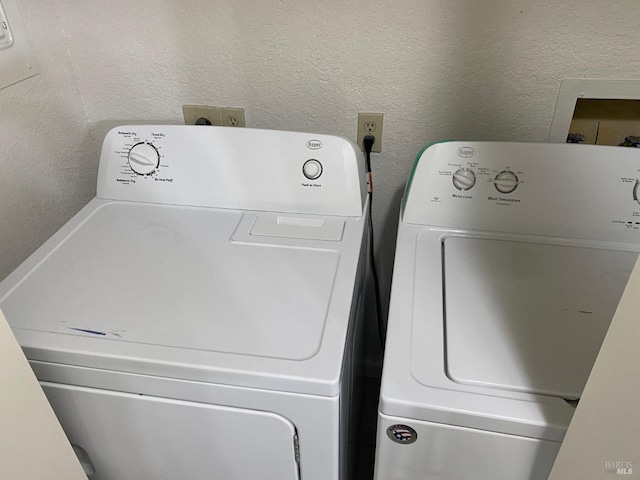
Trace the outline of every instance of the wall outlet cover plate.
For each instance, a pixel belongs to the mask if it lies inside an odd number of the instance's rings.
[[[27,37],[23,24],[14,0],[2,0],[0,3],[0,29],[2,29],[4,41],[0,50],[0,89],[9,86],[38,74],[38,70],[35,63],[35,58]]]
[[[218,107],[214,107],[202,105],[183,105],[182,107],[185,125],[195,125],[197,120],[200,118],[206,118],[214,126],[222,126],[222,118],[221,109]]]
[[[222,110],[222,126],[239,127],[245,127],[244,108],[237,108],[223,107]]]
[[[357,143],[360,148],[364,151],[363,140],[366,135],[372,135],[376,138],[372,148],[372,152],[381,153],[383,126],[383,113],[358,113],[358,120]]]

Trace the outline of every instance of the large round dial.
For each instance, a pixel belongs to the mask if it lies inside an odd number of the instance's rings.
[[[148,175],[154,172],[159,167],[159,154],[155,147],[151,144],[146,142],[140,142],[132,147],[129,152],[128,159],[131,169],[136,173],[140,175]]]
[[[633,189],[633,197],[636,202],[640,203],[640,197],[639,193],[640,187],[640,180],[636,180],[636,182]]]
[[[506,170],[497,174],[494,180],[494,184],[496,189],[501,193],[506,194],[511,193],[517,189],[519,182],[517,175],[513,171]]]
[[[476,176],[472,169],[462,168],[453,173],[453,185],[459,190],[465,191],[471,189],[475,184],[476,180]]]

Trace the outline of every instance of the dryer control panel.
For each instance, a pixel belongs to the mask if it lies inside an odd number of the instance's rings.
[[[623,242],[640,242],[640,150],[629,148],[568,144],[551,144],[492,142],[447,142],[434,144],[426,148],[418,155],[406,190],[402,220],[407,223],[453,228],[512,233],[526,233]]]
[[[98,197],[106,199],[139,201],[170,204],[328,215],[361,216],[367,191],[364,160],[359,148],[351,142],[340,137],[292,132],[225,127],[140,125],[113,128],[105,137],[100,162],[98,181]]]

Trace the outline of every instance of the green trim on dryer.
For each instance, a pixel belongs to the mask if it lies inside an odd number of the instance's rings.
[[[436,141],[426,144],[417,154],[412,167],[408,180],[406,184],[401,206],[401,212],[403,212],[405,207],[408,195],[417,167],[420,158],[425,151],[432,146],[439,144],[451,142],[455,140],[443,140],[441,141]]]

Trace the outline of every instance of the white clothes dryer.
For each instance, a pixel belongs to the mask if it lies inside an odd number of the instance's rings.
[[[0,285],[0,305],[89,477],[98,480],[174,480],[179,478],[270,479],[346,479],[351,412],[361,323],[367,235],[367,191],[363,156],[354,143],[325,135],[232,128],[172,126],[121,126],[110,131],[103,142],[96,197]]]
[[[405,192],[399,225],[379,408],[375,476],[377,480],[409,479],[468,480],[546,480],[640,249],[640,207],[639,202],[640,152],[634,149],[580,145],[477,142],[447,142],[428,146],[418,155]]]

